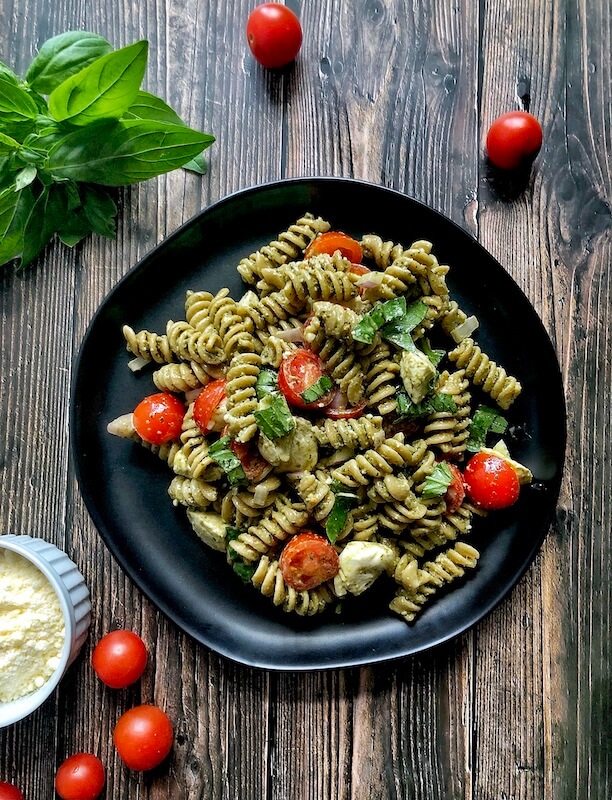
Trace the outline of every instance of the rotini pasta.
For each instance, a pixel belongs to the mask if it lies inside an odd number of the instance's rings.
[[[469,454],[497,459],[524,485],[532,479],[529,469],[510,458],[506,444],[486,447],[487,430],[478,429],[474,397],[483,392],[506,411],[521,391],[521,384],[487,356],[465,332],[477,328],[448,293],[448,266],[439,262],[429,241],[417,238],[408,248],[368,232],[354,246],[350,260],[340,249],[327,248],[329,222],[308,212],[261,249],[240,261],[236,269],[250,288],[236,300],[226,287],[214,293],[197,287],[185,294],[184,319],[169,320],[163,334],[122,326],[127,349],[142,364],[155,363],[152,379],[162,399],[170,394],[185,397],[178,427],[159,419],[145,432],[137,409],[110,422],[108,431],[141,444],[166,462],[173,475],[167,491],[171,502],[185,514],[196,535],[209,547],[224,553],[232,570],[280,609],[304,616],[317,614],[365,591],[385,575],[395,593],[388,608],[410,623],[439,591],[477,567],[479,552],[464,541],[487,506],[472,497],[467,468],[460,472]],[[434,349],[438,331],[455,339],[453,349]],[[503,429],[503,420],[487,423],[493,431]],[[360,249],[364,265],[354,263]],[[498,413],[486,408],[488,421]]]

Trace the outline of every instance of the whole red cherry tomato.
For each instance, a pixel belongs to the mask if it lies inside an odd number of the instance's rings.
[[[542,128],[539,122],[533,115],[523,111],[514,111],[502,115],[493,122],[487,134],[486,143],[486,148],[489,159],[496,167],[506,170],[512,170],[531,162],[539,152],[542,144]]]
[[[277,3],[264,3],[253,10],[248,18],[246,30],[248,44],[253,55],[260,64],[267,68],[280,68],[294,61],[300,49],[302,41],[302,31],[299,19],[292,10],[285,6]]]
[[[24,796],[20,790],[14,785],[7,782],[0,782],[0,800],[24,800]]]
[[[362,260],[363,256],[361,245],[356,240],[344,233],[336,231],[330,231],[321,234],[315,237],[305,251],[304,256],[307,259],[317,255],[324,254],[332,255],[335,251],[339,250],[342,256],[350,260],[355,265],[359,265]]]
[[[58,795],[64,800],[94,800],[99,797],[103,789],[106,777],[104,767],[100,759],[89,753],[78,753],[68,758],[58,769],[55,778],[55,787]]]
[[[279,568],[287,585],[299,591],[309,590],[333,578],[339,572],[339,557],[330,542],[314,532],[305,531],[294,536],[283,548],[279,561]]]
[[[212,425],[212,419],[217,408],[226,396],[225,389],[227,383],[225,379],[218,379],[206,385],[202,390],[194,402],[193,413],[194,420],[201,431],[205,434],[211,433]]]
[[[173,394],[162,392],[145,397],[138,405],[133,413],[133,421],[136,432],[143,440],[151,444],[159,445],[178,438],[181,432],[185,409],[183,403]]]
[[[94,649],[92,656],[92,667],[102,682],[112,688],[124,688],[138,680],[143,673],[147,663],[147,652],[145,644],[138,635],[128,630],[115,630],[102,637]]]
[[[302,399],[301,394],[316,383],[325,374],[324,365],[320,358],[314,353],[301,347],[282,361],[279,369],[278,378],[279,389],[289,403],[298,408],[309,409],[317,409],[324,408],[331,400],[333,395],[332,391],[313,402],[308,404]]]
[[[116,724],[113,734],[113,739],[117,750],[121,758],[128,768],[140,771],[149,770],[159,765],[166,757],[172,748],[173,738],[173,730],[171,722],[165,713],[157,707],[152,705],[141,705],[128,710],[121,716]]]
[[[515,503],[518,498],[520,489],[518,478],[516,472],[508,462],[500,457],[490,454],[481,452],[474,455],[467,464],[464,471],[464,480],[467,496],[476,505],[485,510],[493,510],[505,508]]]
[[[445,495],[446,507],[446,512],[451,513],[457,510],[461,505],[465,497],[465,489],[463,481],[463,477],[456,465],[446,462],[452,476],[451,482],[448,487]]]

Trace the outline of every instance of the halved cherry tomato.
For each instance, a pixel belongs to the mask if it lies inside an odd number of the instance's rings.
[[[6,782],[0,782],[0,800],[24,800],[24,796],[20,790],[14,785]]]
[[[527,112],[516,110],[502,115],[493,122],[488,131],[486,141],[486,148],[489,159],[496,167],[506,170],[512,170],[529,163],[535,158],[541,148],[543,135],[541,126],[537,118]]]
[[[159,445],[172,440],[178,438],[181,432],[185,411],[185,407],[176,395],[165,392],[146,396],[138,405],[133,413],[133,421],[136,432],[143,440],[151,444]]]
[[[102,792],[106,778],[104,767],[100,759],[89,753],[78,753],[65,760],[57,771],[55,779],[55,787],[58,795],[64,800],[96,800]]]
[[[212,428],[211,422],[217,408],[226,396],[225,389],[226,383],[226,379],[218,379],[206,385],[197,397],[194,403],[193,414],[194,421],[203,434],[209,434]]]
[[[241,463],[247,479],[252,482],[259,481],[266,472],[270,470],[270,465],[260,454],[256,447],[248,443],[238,443],[233,438],[230,442],[230,448],[239,459]]]
[[[92,667],[102,682],[112,688],[123,688],[129,686],[141,677],[147,664],[147,652],[145,644],[137,634],[129,630],[120,629],[112,631],[101,638],[96,645],[92,654]]]
[[[317,355],[306,349],[300,348],[282,361],[279,369],[278,378],[279,389],[289,403],[298,408],[309,409],[318,409],[323,408],[330,403],[334,392],[328,393],[312,403],[308,404],[302,399],[301,394],[316,383],[325,373],[324,364]]]
[[[463,502],[465,497],[465,489],[462,474],[457,466],[447,461],[446,463],[452,475],[452,480],[448,487],[445,495],[446,507],[446,513],[451,513],[457,510]]]
[[[166,757],[172,748],[173,738],[173,730],[171,722],[165,713],[157,707],[152,705],[142,705],[130,709],[121,716],[116,724],[113,734],[114,743],[121,758],[129,769],[143,771],[151,769],[159,765]]]
[[[304,256],[307,259],[313,256],[323,254],[332,255],[338,249],[342,255],[350,260],[354,265],[358,265],[362,261],[363,255],[361,245],[356,240],[344,233],[335,231],[330,231],[317,236],[306,249]]]
[[[313,588],[333,578],[339,572],[339,560],[338,555],[329,541],[321,536],[311,531],[305,531],[296,535],[285,545],[279,560],[279,566],[286,584],[298,591],[305,591]]]
[[[323,413],[331,419],[349,419],[361,416],[366,406],[366,398],[362,399],[356,406],[349,406],[345,395],[338,389],[335,391],[330,404],[323,409]]]
[[[474,504],[485,510],[492,510],[505,508],[515,503],[519,496],[520,488],[516,472],[508,462],[500,457],[490,454],[481,452],[474,455],[467,464],[464,471],[464,479],[467,495]]]

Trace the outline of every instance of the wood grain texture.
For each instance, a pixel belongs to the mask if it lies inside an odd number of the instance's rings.
[[[145,88],[165,98],[189,123],[217,136],[204,178],[180,171],[118,192],[120,210],[115,241],[91,237],[73,251],[54,245],[22,277],[0,268],[0,506],[0,531],[38,534],[66,549],[84,571],[94,604],[91,637],[57,693],[30,719],[0,732],[0,779],[19,783],[27,798],[51,798],[54,769],[78,749],[97,753],[109,768],[105,796],[117,800],[226,800],[237,797],[255,800],[596,800],[612,797],[609,553],[612,527],[608,486],[612,484],[611,202],[611,48],[609,4],[601,0],[489,0],[328,0],[288,2],[302,17],[305,43],[295,68],[269,73],[254,63],[245,45],[244,27],[252,1],[144,0],[87,4],[72,0],[0,0],[0,58],[22,73],[45,38],[68,29],[95,30],[119,47],[143,37],[151,42]],[[119,278],[150,249],[200,209],[238,188],[283,177],[314,174],[356,177],[402,190],[441,211],[480,239],[516,280],[535,306],[558,352],[566,389],[569,434],[565,477],[556,518],[539,557],[508,599],[474,630],[448,645],[411,659],[359,669],[292,675],[269,673],[235,665],[192,641],[161,615],[122,573],[98,537],[81,500],[69,451],[68,401],[74,356],[94,311]],[[164,706],[176,725],[176,746],[167,764],[145,776],[124,769],[111,743],[118,714],[141,701]],[[544,147],[525,185],[501,180],[488,169],[482,150],[486,127],[502,111],[528,106],[544,126]],[[105,689],[88,665],[94,641],[114,626],[139,630],[150,649],[150,664],[141,682],[120,693]]]

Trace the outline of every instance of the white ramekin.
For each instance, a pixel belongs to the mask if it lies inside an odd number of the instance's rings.
[[[55,671],[41,688],[25,696],[8,703],[0,703],[0,728],[5,727],[24,718],[41,706],[57,687],[68,667],[76,657],[86,639],[91,617],[91,606],[89,593],[83,577],[77,567],[65,553],[52,544],[42,539],[24,535],[0,534],[0,547],[13,551],[33,563],[46,577],[58,596],[65,624],[65,638],[59,664]]]

